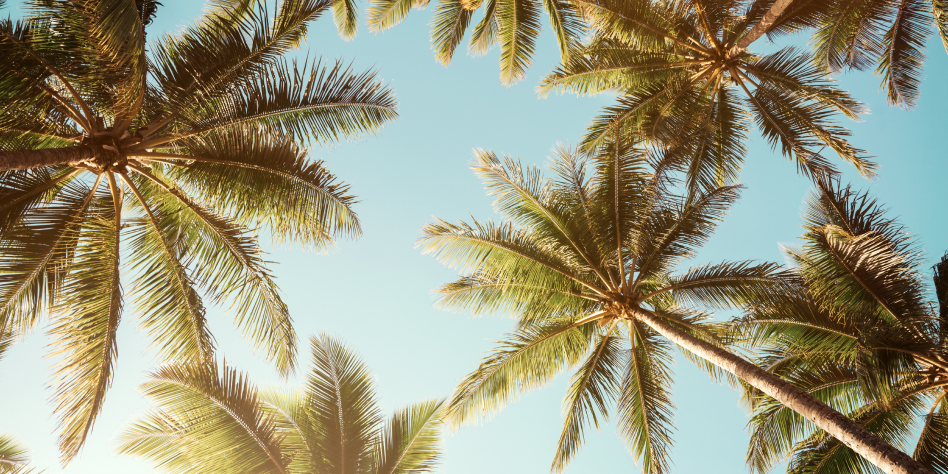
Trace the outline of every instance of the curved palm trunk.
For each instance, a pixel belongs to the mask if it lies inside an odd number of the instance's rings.
[[[0,171],[31,169],[55,165],[66,165],[96,158],[100,150],[96,147],[91,145],[77,145],[68,147],[43,149],[11,151],[0,151]]]
[[[764,15],[759,23],[758,23],[746,34],[742,37],[729,52],[729,56],[733,57],[740,53],[769,30],[783,12],[794,0],[777,0]]]
[[[634,311],[634,317],[676,344],[702,357],[738,377],[752,386],[769,395],[815,424],[888,474],[932,474],[928,469],[906,454],[896,449],[861,426],[792,384],[727,351],[675,328],[649,311],[640,309]]]

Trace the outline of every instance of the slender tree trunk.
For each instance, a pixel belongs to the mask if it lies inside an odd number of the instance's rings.
[[[91,145],[78,145],[69,147],[15,151],[0,151],[0,171],[31,169],[47,166],[69,164],[91,159],[98,155],[100,149]]]
[[[743,380],[752,386],[769,395],[815,424],[888,474],[933,474],[928,469],[906,454],[896,449],[861,426],[792,384],[723,349],[676,329],[661,318],[646,310],[639,309],[634,312],[634,317],[676,344],[702,357]]]
[[[764,15],[759,23],[743,36],[729,52],[729,55],[733,57],[741,52],[767,32],[793,0],[776,0],[772,6]]]

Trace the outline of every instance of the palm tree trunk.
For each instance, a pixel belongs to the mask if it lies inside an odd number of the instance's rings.
[[[760,22],[755,25],[748,33],[743,36],[729,52],[729,56],[733,57],[741,52],[767,32],[793,0],[776,0],[769,10],[765,13]]]
[[[31,169],[48,166],[75,163],[95,158],[102,150],[92,145],[78,145],[61,148],[11,151],[0,151],[0,171]]]
[[[815,424],[873,464],[889,474],[933,474],[928,469],[906,454],[896,449],[861,426],[799,388],[743,359],[725,350],[690,335],[672,326],[656,315],[644,309],[636,309],[633,316],[679,346],[700,356],[738,377],[752,386],[769,395]]]

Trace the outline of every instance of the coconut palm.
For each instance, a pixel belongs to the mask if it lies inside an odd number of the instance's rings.
[[[874,174],[875,165],[845,139],[850,132],[833,122],[837,112],[855,120],[865,108],[837,86],[827,73],[815,66],[807,52],[789,46],[769,55],[757,55],[747,48],[767,31],[772,33],[804,27],[806,15],[785,13],[788,19],[778,21],[779,13],[792,2],[742,2],[734,0],[698,0],[678,3],[659,0],[601,0],[581,3],[582,17],[590,24],[593,34],[579,49],[542,81],[539,92],[566,91],[587,95],[612,90],[619,94],[617,102],[592,122],[582,146],[587,150],[600,145],[618,129],[627,134],[630,129],[669,151],[669,158],[678,161],[692,184],[709,180],[720,185],[734,182],[744,156],[750,116],[772,147],[779,147],[784,156],[796,160],[799,171],[812,177],[836,174],[836,168],[820,152],[826,146],[868,178]]]
[[[731,186],[681,198],[666,192],[647,171],[645,155],[625,141],[613,142],[590,160],[559,150],[551,161],[556,178],[545,180],[537,169],[478,150],[474,167],[496,199],[496,209],[507,221],[452,224],[439,220],[423,228],[423,250],[462,272],[462,278],[441,288],[443,307],[485,313],[510,310],[518,319],[516,330],[459,385],[446,410],[447,419],[457,426],[492,414],[522,393],[543,385],[568,368],[576,368],[565,400],[566,418],[553,463],[554,470],[563,469],[583,442],[583,429],[616,411],[618,433],[649,473],[667,472],[672,435],[670,392],[673,344],[718,378],[733,375],[770,395],[841,438],[888,472],[927,472],[913,460],[802,391],[721,347],[720,328],[696,307],[727,308],[744,304],[752,296],[784,285],[784,274],[775,263],[726,262],[696,266],[676,273],[674,268],[694,255],[738,196],[738,188]]]
[[[60,421],[59,440],[64,463],[75,456],[91,429],[112,379],[117,328],[122,315],[124,283],[128,278],[141,322],[163,361],[212,361],[214,342],[205,318],[205,298],[215,304],[230,304],[238,328],[284,375],[295,366],[296,339],[290,317],[257,242],[257,231],[275,239],[321,250],[337,238],[360,234],[348,189],[319,162],[308,159],[305,143],[328,144],[369,133],[396,116],[393,92],[379,83],[372,72],[358,73],[341,64],[297,63],[284,57],[304,40],[309,24],[332,6],[329,0],[284,0],[274,7],[252,0],[216,0],[196,23],[146,44],[145,32],[157,5],[151,1],[34,0],[27,20],[0,23],[0,55],[6,63],[0,84],[5,109],[0,116],[0,176],[0,327],[22,338],[49,311],[55,370],[53,402]]]
[[[432,472],[440,458],[441,401],[432,400],[416,403],[399,410],[383,425],[370,371],[354,352],[336,339],[325,335],[311,338],[313,365],[307,374],[300,390],[257,390],[247,376],[228,367],[184,365],[168,366],[155,371],[141,389],[158,406],[127,427],[120,435],[120,453],[144,458],[161,472],[222,474],[271,473],[399,474]]]
[[[785,250],[800,283],[791,291],[762,298],[738,326],[747,341],[764,352],[761,362],[772,372],[788,380],[842,412],[892,444],[914,449],[913,456],[933,472],[948,472],[948,331],[948,259],[943,258],[935,272],[936,301],[928,300],[920,271],[921,255],[906,231],[871,197],[834,183],[824,183],[822,191],[807,199],[803,248]],[[748,463],[754,472],[764,473],[790,455],[789,473],[875,473],[870,464],[836,439],[759,392],[748,393],[754,413]]]

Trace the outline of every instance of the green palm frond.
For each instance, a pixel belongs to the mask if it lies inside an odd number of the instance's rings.
[[[375,465],[371,472],[378,474],[406,474],[418,472],[430,472],[438,466],[440,459],[440,427],[444,404],[444,400],[430,400],[411,405],[396,412],[386,423],[381,432],[381,437],[375,456]]]
[[[461,42],[470,23],[473,12],[464,8],[459,0],[436,0],[435,12],[431,24],[431,40],[436,59],[443,65],[449,64],[457,47]]]
[[[813,39],[818,64],[828,71],[838,71],[845,68],[866,69],[875,62],[875,73],[883,78],[881,87],[886,90],[889,103],[906,108],[913,108],[918,102],[924,58],[924,43],[933,32],[931,24],[935,24],[944,41],[943,3],[939,1],[909,0],[899,1],[874,0],[870,1],[846,1],[826,2],[828,8],[817,23]]]
[[[241,328],[245,336],[264,352],[268,360],[275,361],[278,369],[285,375],[295,367],[296,338],[289,312],[270,273],[266,268],[261,249],[248,230],[238,226],[195,202],[179,189],[173,187],[160,177],[140,168],[135,168],[139,179],[132,178],[135,186],[145,194],[156,198],[151,204],[157,212],[174,220],[174,227],[181,231],[178,237],[183,247],[190,250],[184,266],[189,268],[195,282],[207,291],[215,303],[232,303],[236,325]]]
[[[455,426],[488,418],[501,409],[509,402],[515,401],[522,392],[528,392],[541,387],[567,368],[579,362],[590,346],[594,332],[591,325],[577,325],[575,319],[563,318],[519,329],[499,342],[499,347],[481,363],[479,367],[462,381],[451,398],[446,409],[446,420]]]
[[[427,5],[429,0],[377,0],[369,3],[366,10],[367,21],[370,31],[379,32],[392,27],[396,25],[406,18],[412,8],[423,8]]]
[[[53,307],[58,288],[69,271],[78,240],[81,223],[88,213],[94,197],[94,191],[79,183],[69,185],[57,194],[57,201],[30,213],[14,227],[4,235],[3,241],[5,257],[0,264],[0,332],[9,331],[21,337],[36,325],[44,314]]]
[[[53,339],[53,353],[61,358],[55,366],[53,385],[57,388],[53,400],[59,419],[59,441],[64,462],[74,457],[86,439],[99,412],[112,379],[115,360],[117,356],[116,333],[122,311],[122,291],[119,279],[119,225],[121,217],[114,212],[116,205],[113,193],[96,199],[94,216],[84,219],[83,226],[68,272],[58,290],[62,296],[55,301],[50,335]]]
[[[245,472],[295,474],[328,472],[346,474],[400,474],[433,472],[440,462],[443,400],[430,400],[413,404],[398,410],[384,424],[376,402],[371,374],[355,353],[333,336],[311,337],[313,364],[300,389],[290,390],[273,388],[259,392],[246,375],[226,366],[182,364],[161,368],[141,387],[144,395],[157,405],[129,425],[120,433],[118,453],[143,458],[161,472],[180,474],[197,471],[218,474]]]
[[[196,23],[184,29],[180,33],[163,37],[150,47],[155,66],[153,70],[157,85],[165,96],[163,115],[149,124],[147,134],[154,134],[194,107],[196,98],[202,98],[197,104],[227,96],[245,81],[250,81],[269,66],[281,61],[285,53],[300,46],[308,30],[309,25],[332,5],[328,0],[289,0],[281,2],[271,20],[265,1],[242,0],[230,4],[225,8],[211,9]]]
[[[238,128],[259,127],[278,135],[287,134],[325,144],[329,144],[375,132],[386,122],[397,118],[394,92],[380,83],[374,70],[358,74],[338,60],[332,65],[308,61],[301,66],[281,58],[270,61],[232,87],[224,97],[207,100],[200,98],[193,102],[192,108],[178,118],[174,125],[183,131],[144,141],[136,147],[141,150],[193,136]]]
[[[219,368],[213,362],[209,364],[190,364],[164,367],[152,373],[149,381],[142,385],[143,394],[160,407],[124,431],[120,437],[119,453],[144,457],[163,470],[170,472],[182,472],[189,466],[199,467],[206,472],[218,473],[237,472],[286,473],[286,460],[281,452],[281,437],[272,418],[263,411],[256,390],[244,374],[226,366]]]
[[[316,454],[323,468],[336,472],[357,472],[367,468],[372,462],[374,436],[382,420],[376,402],[375,390],[368,369],[358,356],[341,342],[327,335],[322,335],[310,339],[313,365],[305,380],[305,388],[309,404],[310,414],[321,427],[315,444],[320,448]]]
[[[359,9],[356,0],[333,0],[332,7],[333,18],[340,36],[347,41],[355,38],[358,26],[358,13]]]
[[[718,264],[708,264],[690,269],[668,281],[667,286],[658,291],[670,293],[680,305],[687,307],[703,307],[717,309],[729,309],[743,307],[753,301],[756,296],[786,285],[787,273],[781,269],[779,265],[771,263],[755,264],[749,261],[742,262],[726,262]]]
[[[29,461],[28,450],[17,442],[12,436],[4,435],[0,435],[0,472],[5,474],[12,471],[17,465],[25,463]]]
[[[497,8],[498,42],[501,50],[500,61],[500,76],[502,84],[509,85],[515,83],[524,77],[536,47],[536,39],[539,35],[540,27],[540,6],[533,0],[499,0]]]
[[[562,472],[585,441],[583,431],[591,424],[599,429],[601,419],[604,423],[608,418],[608,410],[615,402],[616,393],[620,387],[621,375],[619,368],[626,357],[627,347],[623,347],[624,340],[620,337],[615,337],[614,333],[617,322],[613,322],[604,333],[597,335],[591,346],[591,350],[585,360],[579,365],[570,382],[570,386],[563,402],[565,414],[564,426],[560,436],[552,468],[556,472]]]
[[[923,420],[923,426],[912,456],[934,472],[943,472],[948,470],[948,403],[944,390],[936,398],[929,411]]]
[[[627,360],[627,364],[616,409],[618,415],[617,430],[633,455],[642,462],[644,473],[667,473],[671,467],[670,452],[672,445],[673,419],[671,395],[671,355],[669,344],[659,338],[651,331],[637,323],[629,322],[627,327],[632,345]]]
[[[214,343],[207,324],[204,305],[195,287],[195,283],[180,260],[184,253],[186,241],[181,237],[179,215],[172,210],[154,205],[154,199],[142,195],[133,182],[126,177],[126,181],[136,199],[132,207],[144,216],[130,224],[129,246],[131,251],[130,268],[136,275],[133,292],[137,308],[142,314],[142,324],[148,333],[162,358],[193,363],[206,363],[211,360],[214,348]]]
[[[178,163],[182,160],[191,160],[182,166],[175,166],[165,171],[169,178],[187,189],[196,200],[205,203],[246,226],[263,225],[277,242],[298,242],[305,248],[326,249],[336,236],[357,237],[361,232],[358,219],[351,207],[356,201],[348,192],[349,187],[341,182],[325,168],[322,162],[308,160],[303,150],[290,140],[264,133],[222,132],[189,139],[187,146],[190,155],[175,155]],[[229,183],[226,188],[218,185],[222,180]]]

